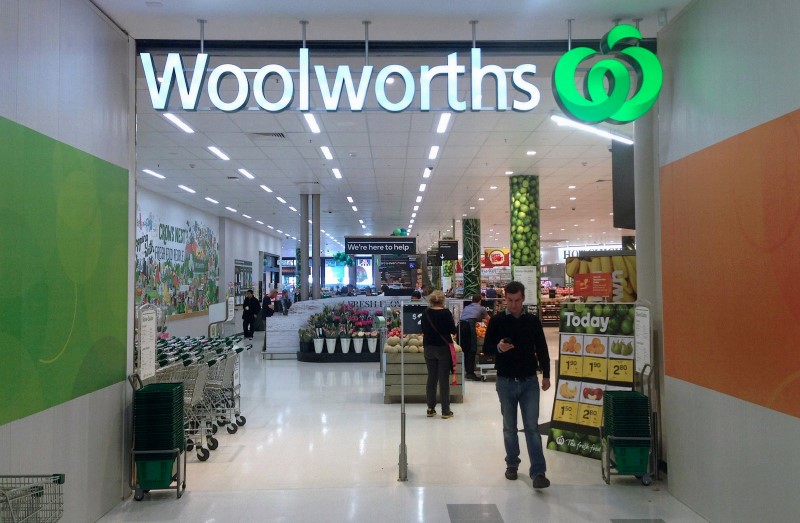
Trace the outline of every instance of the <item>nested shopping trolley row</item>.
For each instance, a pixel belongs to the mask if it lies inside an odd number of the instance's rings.
[[[229,434],[235,434],[247,421],[241,410],[241,385],[239,379],[239,355],[253,345],[241,345],[241,336],[222,338],[169,338],[158,341],[156,351],[157,369],[154,376],[142,380],[135,374],[130,380],[134,390],[134,439],[132,452],[133,460],[131,486],[135,491],[134,499],[141,500],[147,491],[157,489],[175,489],[179,498],[186,486],[186,453],[194,451],[200,461],[208,460],[212,452],[219,448],[220,442],[215,436],[219,428],[225,427]]]
[[[65,474],[50,474],[48,475],[8,475],[0,476],[0,522],[17,523],[48,523],[57,521],[63,516],[63,485],[65,481]]]

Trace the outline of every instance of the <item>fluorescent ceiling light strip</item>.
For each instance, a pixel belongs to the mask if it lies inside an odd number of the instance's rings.
[[[179,188],[187,192],[194,194],[196,191],[186,186],[182,185],[178,185]]]
[[[600,129],[596,127],[580,123],[558,115],[551,115],[551,120],[555,122],[560,126],[566,126],[581,130],[595,135],[624,143],[630,145],[634,143],[631,139]]]
[[[286,203],[286,199],[285,201],[282,197],[278,196],[279,197],[276,197],[278,201],[279,201],[284,204]]]
[[[276,231],[279,233],[283,233],[283,231],[278,229]]]
[[[269,193],[271,193],[273,192],[268,186],[264,185],[260,185],[261,188],[265,191]]]
[[[241,168],[237,170],[239,171],[238,172],[247,178],[252,180],[253,178],[254,180],[254,176],[246,170]]]
[[[256,220],[256,223],[258,223],[262,225],[263,225],[265,224],[261,221],[259,220]]]
[[[326,159],[331,160],[333,159],[333,156],[328,146],[321,146],[320,148],[323,154]]]
[[[424,184],[420,184],[419,188],[419,192],[424,192],[426,189],[426,184],[422,183]]]
[[[438,154],[439,150],[439,146],[431,146],[428,158],[430,160],[435,160]]]
[[[220,203],[216,200],[209,197],[205,197],[205,200],[215,204],[216,204]]]
[[[437,133],[441,134],[446,132],[449,121],[450,121],[451,113],[442,113],[440,117],[439,122],[437,128]]]
[[[536,151],[531,150],[526,152],[526,155],[531,156],[532,156],[537,154]]]
[[[364,224],[363,219],[360,219],[358,220],[360,224]]]
[[[288,206],[290,207],[288,208],[294,212],[297,212],[297,209],[292,206]]]
[[[423,178],[427,179],[428,178],[431,176],[432,171],[431,169],[426,167],[423,172]]]
[[[226,206],[225,208],[230,211],[235,213],[236,211],[237,213],[237,210],[233,208],[229,207]]]
[[[416,218],[416,213],[412,213],[411,216],[412,218]]]
[[[215,155],[222,160],[227,161],[230,159],[227,155],[218,148],[215,146],[209,146],[208,149],[211,152]]]
[[[361,225],[362,229],[366,229],[366,226],[363,224]]]
[[[250,219],[251,219],[251,216],[244,214],[241,215],[245,218]]]
[[[191,134],[195,132],[195,131],[179,118],[173,114],[169,113],[164,113],[163,116],[177,127],[187,133]]]
[[[354,212],[358,212],[358,208],[354,205],[353,204],[352,209]]]
[[[270,229],[274,229],[274,227],[270,225],[268,225],[266,226]]]
[[[420,195],[419,194],[416,198],[416,203],[421,203],[422,199],[422,196]]]
[[[354,201],[352,197],[350,196],[348,196],[346,197],[349,203],[354,203]]]
[[[342,175],[339,169],[337,168],[333,168],[332,171],[336,179],[341,179],[342,177]]]
[[[418,211],[419,207],[420,206],[416,205],[413,207],[413,211],[416,211],[414,212]]]
[[[149,169],[143,169],[142,173],[143,172],[150,175],[160,179],[165,179],[165,176],[162,175],[156,172]]]
[[[320,128],[313,114],[309,113],[304,113],[304,117],[312,133],[316,134],[321,132]]]

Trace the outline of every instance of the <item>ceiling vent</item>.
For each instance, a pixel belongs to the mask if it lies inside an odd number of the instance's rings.
[[[260,138],[273,139],[286,139],[286,135],[281,132],[265,132],[261,133],[249,133],[251,136]]]

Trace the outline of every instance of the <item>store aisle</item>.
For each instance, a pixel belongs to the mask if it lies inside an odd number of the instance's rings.
[[[662,484],[644,488],[635,479],[617,478],[610,487],[601,481],[599,462],[571,455],[546,451],[551,488],[534,493],[527,473],[514,482],[505,480],[501,420],[493,382],[467,382],[465,404],[453,404],[454,419],[426,418],[424,404],[406,405],[409,482],[397,482],[400,420],[400,404],[384,405],[382,394],[383,381],[377,364],[317,364],[283,360],[265,360],[253,349],[242,358],[243,412],[249,421],[236,435],[218,432],[220,446],[207,462],[200,462],[189,452],[188,492],[178,501],[170,491],[152,492],[142,502],[126,501],[100,521],[266,521],[299,522],[380,521],[384,522],[527,521],[608,521],[612,518],[660,518],[666,521],[703,521],[666,492]],[[553,390],[542,398],[541,422],[549,419]],[[519,471],[527,471],[526,456]]]

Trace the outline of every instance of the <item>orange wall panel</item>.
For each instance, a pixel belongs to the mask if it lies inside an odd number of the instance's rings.
[[[668,375],[800,418],[800,111],[795,111],[662,167],[661,172],[661,210],[665,370]]]

